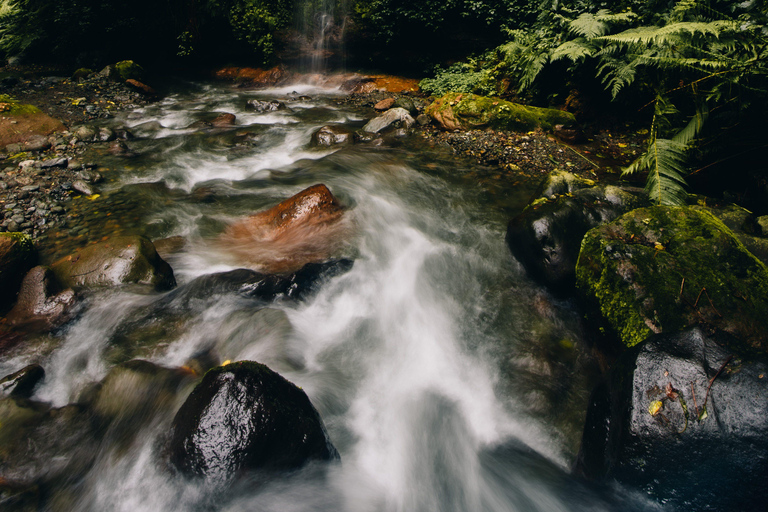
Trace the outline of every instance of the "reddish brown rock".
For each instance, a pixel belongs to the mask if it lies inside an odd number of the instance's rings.
[[[387,98],[380,101],[374,105],[374,109],[378,111],[385,111],[389,109],[394,105],[395,101],[395,99],[390,97],[391,98]]]
[[[325,185],[317,184],[304,190],[294,196],[271,208],[248,217],[229,226],[219,239],[220,244],[234,260],[255,270],[272,273],[289,273],[299,269],[308,263],[327,260],[342,247],[349,233],[350,227],[344,215],[345,210]]]
[[[147,96],[152,96],[156,95],[156,91],[151,87],[137,80],[133,79],[129,79],[125,82],[139,92]]]
[[[235,125],[236,119],[236,115],[229,113],[225,113],[218,116],[210,122],[215,127],[226,127]]]
[[[286,81],[290,75],[288,71],[282,66],[276,66],[266,70],[258,68],[249,68],[229,67],[223,68],[215,72],[216,78],[230,80],[239,82],[257,87],[270,87]]]

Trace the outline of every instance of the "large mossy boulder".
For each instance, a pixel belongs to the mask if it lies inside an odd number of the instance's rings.
[[[87,246],[76,253],[63,258],[53,263],[51,267],[62,286],[75,288],[117,286],[127,284],[149,285],[158,290],[166,290],[174,287],[176,283],[171,267],[157,253],[151,241],[141,236],[113,237],[104,242]]]
[[[169,457],[171,464],[183,474],[193,477],[202,477],[214,484],[227,484],[247,470],[271,472],[297,469],[312,460],[332,460],[338,458],[338,453],[331,443],[318,413],[302,390],[265,366],[254,362],[238,362],[210,370],[186,400],[174,418],[169,441]]]
[[[519,215],[512,219],[507,228],[506,241],[511,251],[533,278],[556,292],[565,293],[572,292],[575,281],[575,269],[583,236],[591,229],[614,219],[628,211],[646,204],[646,196],[639,191],[610,185],[596,185],[593,181],[580,178],[568,172],[555,171],[544,180],[535,195],[536,199]]]
[[[144,75],[144,70],[142,67],[131,60],[117,62],[114,67],[117,75],[124,81],[131,80],[142,80]]]
[[[14,303],[24,276],[36,263],[37,255],[31,238],[24,233],[0,233],[0,312],[4,311]]]
[[[592,394],[576,471],[590,479],[618,481],[676,509],[729,511],[762,510],[768,501],[768,368],[765,359],[731,358],[731,339],[727,336],[711,337],[696,328],[679,333],[656,335],[626,352],[614,365],[607,378]]]
[[[594,319],[602,322],[602,328],[618,338],[622,346],[631,347],[655,333],[672,333],[698,324],[729,333],[742,342],[739,350],[765,352],[768,346],[765,334],[768,330],[768,268],[750,253],[726,226],[708,211],[687,207],[654,206],[635,210],[606,225],[595,228],[587,233],[583,240],[576,271],[577,284]]]
[[[571,126],[576,124],[576,119],[571,113],[554,109],[534,107],[522,105],[495,98],[463,93],[448,93],[427,107],[425,112],[444,129],[450,131],[490,127],[496,129],[512,131],[529,131],[539,128],[549,131],[558,125]]]

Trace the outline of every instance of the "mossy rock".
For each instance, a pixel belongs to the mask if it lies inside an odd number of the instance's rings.
[[[117,73],[122,80],[127,80],[131,79],[135,80],[139,80],[143,79],[144,71],[142,67],[131,60],[124,60],[126,61],[121,61],[115,64],[115,69]]]
[[[512,131],[528,131],[540,128],[546,130],[551,130],[557,125],[571,126],[576,124],[575,117],[571,113],[553,109],[526,106],[494,98],[462,93],[449,93],[435,101],[427,107],[426,114],[430,116],[445,129],[450,131],[489,127],[491,128]]]
[[[4,116],[15,116],[29,114],[36,114],[42,111],[38,108],[29,104],[21,104],[13,98],[7,95],[3,94],[0,97],[0,112]]]
[[[116,237],[100,243],[88,246],[76,253],[63,258],[50,266],[64,287],[92,287],[115,286],[126,284],[150,285],[159,290],[172,289],[176,284],[172,269],[157,253],[151,241],[141,236],[130,236],[126,237]]]
[[[92,69],[88,68],[78,68],[72,75],[71,79],[74,81],[78,81],[86,78],[96,72]]]
[[[711,330],[727,332],[738,340],[737,345],[730,348],[743,352],[765,352],[768,342],[765,338],[768,324],[768,268],[748,251],[725,224],[708,211],[687,207],[653,207],[633,210],[609,224],[592,229],[584,237],[576,269],[577,284],[593,317],[609,335],[615,335],[621,343],[613,349],[633,346],[655,333],[672,333],[699,324]]]
[[[0,233],[0,311],[5,310],[14,302],[24,276],[35,264],[37,257],[35,249],[31,238],[24,233]]]

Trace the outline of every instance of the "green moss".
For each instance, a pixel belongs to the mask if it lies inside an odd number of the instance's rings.
[[[576,270],[577,285],[593,308],[626,348],[634,346],[655,332],[675,332],[697,323],[731,333],[744,341],[743,349],[764,351],[768,346],[763,335],[768,329],[768,268],[753,256],[724,224],[709,212],[681,207],[652,207],[635,210],[610,224],[593,229],[584,237]]]
[[[34,244],[32,238],[28,235],[18,232],[4,232],[0,234],[0,238],[9,239],[17,243],[16,250],[23,254],[31,255],[34,251]]]
[[[11,97],[7,95],[0,95],[0,104],[4,105],[3,110],[0,114],[7,116],[11,116],[41,113],[40,109],[32,105],[26,104],[21,104]]]
[[[428,107],[427,113],[433,117],[437,114],[454,118],[458,121],[462,128],[468,129],[486,127],[511,131],[529,131],[538,128],[550,131],[556,125],[562,124],[568,126],[576,124],[573,114],[554,109],[525,106],[496,98],[480,96],[472,94],[448,93]]]
[[[115,68],[117,72],[122,80],[126,80],[130,79],[141,80],[143,76],[144,72],[143,68],[131,60],[125,60],[127,61],[122,61],[115,64]]]

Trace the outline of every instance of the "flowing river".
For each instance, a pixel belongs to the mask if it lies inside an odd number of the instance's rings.
[[[655,510],[642,495],[623,488],[589,486],[571,474],[596,369],[581,331],[580,316],[571,303],[554,298],[529,279],[507,249],[503,236],[510,216],[522,209],[532,194],[531,185],[505,183],[496,169],[478,168],[412,135],[337,149],[311,148],[311,134],[325,124],[340,123],[357,130],[365,123],[364,113],[343,105],[341,93],[305,85],[257,92],[216,85],[188,83],[160,102],[112,120],[136,134],[128,144],[135,157],[108,156],[99,198],[79,199],[81,236],[93,240],[116,233],[139,233],[154,239],[182,236],[186,244],[168,259],[180,285],[205,274],[239,268],[215,242],[229,222],[274,205],[313,184],[324,183],[349,210],[354,228],[336,255],[354,260],[351,270],[324,282],[317,293],[299,302],[278,302],[267,308],[252,307],[226,295],[201,303],[153,335],[142,332],[140,342],[116,351],[112,339],[122,323],[136,310],[150,308],[163,294],[147,294],[130,288],[102,291],[90,297],[82,315],[64,330],[0,361],[0,374],[10,373],[31,362],[40,362],[47,374],[33,398],[60,407],[75,401],[116,364],[138,357],[166,367],[179,367],[203,352],[218,362],[256,359],[302,388],[318,410],[341,457],[340,463],[317,464],[259,485],[244,483],[213,499],[204,489],[167,472],[160,449],[172,419],[192,387],[185,388],[167,405],[128,427],[134,434],[126,444],[103,439],[97,446],[93,465],[64,500],[50,499],[51,509],[143,511],[202,510],[239,511],[472,511]],[[283,100],[288,109],[258,114],[245,108],[246,99]],[[224,112],[237,115],[235,127],[211,130],[194,124]],[[70,252],[69,237],[62,237],[50,257]]]

